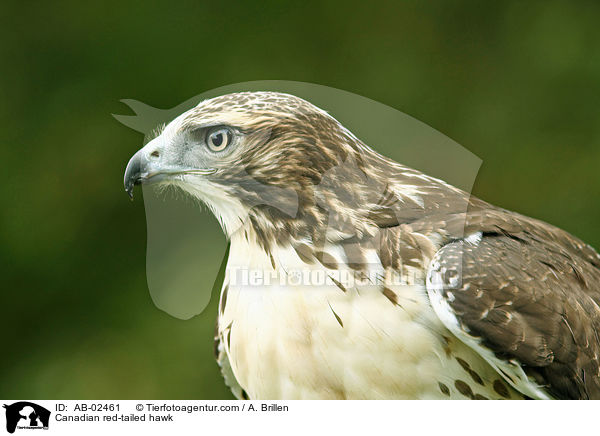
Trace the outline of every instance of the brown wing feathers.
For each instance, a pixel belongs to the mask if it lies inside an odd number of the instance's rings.
[[[443,291],[448,303],[461,324],[499,357],[515,359],[521,363],[525,372],[557,398],[600,398],[599,356],[600,344],[598,333],[600,326],[600,269],[598,265],[598,256],[593,249],[567,233],[550,225],[503,210],[492,209],[466,214],[465,235],[475,231],[482,232],[482,239],[477,245],[458,239],[442,247],[438,255],[441,268],[461,272],[461,279],[457,287]],[[449,225],[437,224],[442,232],[461,217],[452,217],[446,221]],[[423,221],[414,227],[435,228],[435,223]]]

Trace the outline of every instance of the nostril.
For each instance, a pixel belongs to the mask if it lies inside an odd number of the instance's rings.
[[[150,155],[150,156],[155,157],[159,157],[159,152],[157,150],[153,151]]]

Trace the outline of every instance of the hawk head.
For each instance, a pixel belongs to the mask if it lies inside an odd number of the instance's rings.
[[[372,157],[378,156],[326,112],[306,101],[291,95],[272,92],[244,92],[225,95],[204,101],[171,122],[131,158],[126,170],[124,181],[126,190],[132,197],[134,185],[142,183],[178,187],[204,202],[213,212],[229,236],[244,223],[249,222],[265,244],[291,234],[305,234],[325,224],[331,226],[332,217],[343,228],[360,229],[358,205],[365,204],[364,192],[378,174],[369,172],[382,166],[368,165],[365,153]],[[383,188],[370,186],[380,196]],[[371,180],[368,184],[364,181],[368,173]]]

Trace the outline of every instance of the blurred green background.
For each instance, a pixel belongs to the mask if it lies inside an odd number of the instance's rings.
[[[365,2],[305,3],[261,2],[137,2],[107,1],[94,6],[80,2],[4,2],[0,14],[0,132],[3,206],[0,213],[1,327],[4,352],[0,364],[0,397],[21,399],[230,398],[212,357],[212,335],[216,312],[215,297],[207,311],[189,321],[177,320],[154,307],[147,289],[145,270],[146,226],[142,201],[130,202],[123,191],[122,178],[127,159],[142,145],[142,135],[116,122],[110,113],[129,113],[119,99],[133,98],[161,108],[170,108],[201,92],[230,83],[266,79],[306,81],[339,88],[385,103],[433,126],[484,160],[473,192],[487,201],[551,222],[600,247],[600,6],[598,2],[401,2],[386,7]],[[205,256],[224,252],[225,238],[212,235]]]

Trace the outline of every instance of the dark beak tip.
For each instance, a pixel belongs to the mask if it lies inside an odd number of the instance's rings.
[[[139,150],[130,160],[127,165],[124,177],[124,185],[126,193],[128,194],[131,200],[133,200],[133,192],[134,186],[140,183],[141,179],[141,158]]]

